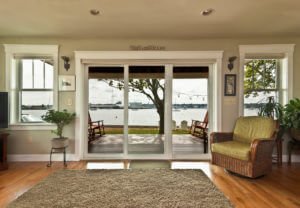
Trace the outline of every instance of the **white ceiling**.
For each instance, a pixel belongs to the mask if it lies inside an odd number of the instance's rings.
[[[300,0],[0,0],[0,37],[63,37],[86,38],[195,38],[212,37],[216,38],[221,37],[265,37],[300,36]],[[212,8],[216,11],[210,16],[201,16],[201,10]],[[99,9],[102,15],[96,16],[92,16],[88,13],[90,9]]]

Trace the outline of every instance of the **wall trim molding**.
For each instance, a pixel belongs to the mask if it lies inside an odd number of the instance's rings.
[[[59,45],[45,45],[23,44],[3,44],[5,53],[5,68],[6,80],[5,78],[6,86],[6,91],[9,92],[9,125],[11,125],[12,130],[15,130],[14,127],[20,130],[37,130],[38,127],[31,126],[25,125],[23,129],[21,129],[22,123],[19,123],[19,111],[18,113],[19,105],[19,92],[20,90],[18,85],[19,79],[18,70],[16,64],[16,56],[31,56],[35,57],[44,56],[49,56],[53,59],[54,75],[53,80],[54,78],[53,89],[53,108],[56,109],[58,108],[58,91],[57,87],[58,77],[58,61]]]
[[[244,86],[244,71],[244,66],[247,55],[253,55],[258,54],[262,55],[279,54],[283,54],[282,63],[282,74],[283,76],[281,82],[281,88],[285,90],[282,100],[282,104],[286,104],[289,100],[293,98],[293,68],[294,60],[293,62],[294,50],[295,44],[263,44],[259,45],[239,45],[239,55],[240,69],[238,73],[239,79],[239,99],[240,103],[239,108],[239,116],[244,116]]]
[[[47,131],[51,130],[55,130],[56,128],[56,126],[52,124],[47,123],[31,124],[24,124],[16,123],[18,124],[13,124],[9,125],[9,130],[17,131],[22,130],[20,131],[25,130],[47,130]]]
[[[11,154],[9,155],[8,156],[8,161],[11,162],[38,162],[38,161],[42,162],[46,161],[45,162],[49,161],[49,154]],[[80,161],[80,158],[78,157],[74,154],[68,154],[67,152],[66,158],[67,156],[67,161]],[[63,155],[61,154],[54,154],[52,158],[53,158],[53,161],[63,161]],[[292,155],[292,163],[299,162],[300,162],[300,155]],[[288,160],[288,155],[283,155],[283,162],[287,162]],[[198,157],[188,158],[183,158],[181,157],[179,158],[185,160],[183,159],[189,160],[187,159],[197,160],[199,159]],[[202,158],[201,159],[202,160],[210,160],[212,156],[208,155],[206,157]],[[106,158],[101,158],[101,160],[106,160]],[[176,157],[172,159],[178,159]],[[108,160],[110,159],[108,158],[107,158]]]
[[[88,98],[87,94],[88,67],[98,65],[120,65],[124,66],[124,80],[128,75],[128,66],[135,63],[142,64],[162,64],[168,67],[168,66],[182,63],[187,64],[196,64],[210,66],[209,75],[209,85],[212,90],[210,98],[211,104],[210,113],[211,131],[222,131],[222,113],[223,87],[222,82],[223,76],[222,67],[223,51],[75,51],[75,71],[77,80],[76,83],[76,92],[75,96],[76,102],[75,152],[78,157],[82,159],[87,159],[91,157],[96,157],[95,155],[91,156],[87,151],[87,122],[82,122],[87,120],[87,111],[88,107],[87,102]],[[123,158],[125,159],[131,157],[125,152]],[[169,152],[166,151],[164,156],[168,157]],[[102,157],[100,154],[99,159]],[[171,102],[170,100],[165,102]],[[161,157],[158,154],[157,157]]]
[[[292,163],[298,162],[296,163],[300,162],[300,155],[292,155],[291,159]],[[288,155],[283,155],[282,160],[283,162],[287,162],[288,160]]]
[[[21,162],[46,161],[44,162],[49,161],[49,154],[9,154],[8,157],[8,161],[11,162]],[[74,154],[68,154],[67,152],[66,157],[67,161],[79,161],[79,158]],[[53,154],[52,157],[52,161],[63,161],[63,154]]]

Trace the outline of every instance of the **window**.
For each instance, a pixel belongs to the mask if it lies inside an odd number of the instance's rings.
[[[46,111],[53,108],[53,79],[54,75],[53,60],[49,59],[20,59],[18,60],[20,79],[19,102],[19,106],[20,112],[19,121],[25,123],[30,123],[43,122],[41,116],[46,113]]]
[[[279,102],[279,73],[280,59],[246,59],[244,66],[244,115],[247,116],[253,115],[257,115],[258,108],[260,104],[268,102],[271,97],[275,102]]]
[[[4,45],[6,57],[6,89],[9,93],[9,103],[10,107],[9,110],[10,124],[9,128],[13,130],[46,130],[53,129],[52,125],[49,124],[42,121],[41,116],[49,109],[57,109],[57,79],[58,57],[58,45],[26,45],[6,44]]]
[[[282,104],[283,105],[287,103],[293,96],[293,64],[294,44],[265,44],[261,45],[240,45],[239,48],[240,65],[241,69],[239,79],[240,93],[239,93],[241,104],[239,108],[239,116],[248,115],[257,115],[257,107],[259,103],[272,101],[273,100]]]

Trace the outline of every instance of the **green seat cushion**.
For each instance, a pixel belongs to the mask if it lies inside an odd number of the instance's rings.
[[[213,143],[212,146],[212,152],[222,154],[234,158],[242,160],[249,160],[250,156],[250,145],[251,144],[242,142],[234,141],[226,141],[228,142]]]
[[[273,134],[276,129],[276,122],[271,118],[255,116],[249,116],[247,117],[242,117],[238,118],[234,129],[233,140],[241,142],[250,143],[255,139],[271,139],[271,138]]]

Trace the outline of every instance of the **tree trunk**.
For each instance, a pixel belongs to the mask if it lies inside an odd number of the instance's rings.
[[[159,107],[157,110],[157,111],[159,115],[159,120],[160,118],[159,123],[159,134],[164,134],[164,105],[160,106]]]

